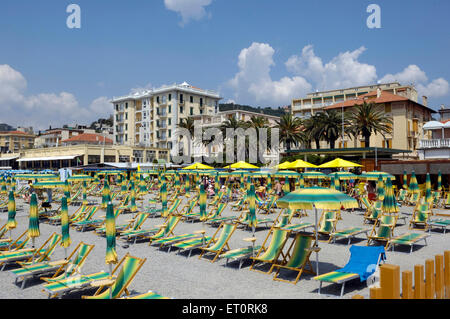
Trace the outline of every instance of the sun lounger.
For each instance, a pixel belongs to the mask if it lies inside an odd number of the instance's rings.
[[[361,234],[365,234],[367,239],[367,234],[370,230],[370,229],[358,227],[352,227],[338,231],[336,231],[330,234],[330,243],[331,241],[335,243],[337,239],[348,239],[348,241],[347,245],[349,245],[351,241],[351,239],[356,237],[356,236]]]
[[[209,254],[214,254],[214,258],[210,261],[213,263],[224,250],[230,250],[228,243],[230,238],[236,229],[237,225],[236,224],[222,223],[216,231],[211,239],[206,246],[201,248],[202,251],[199,257],[200,260],[204,255]],[[220,236],[216,239],[217,233],[221,230]]]
[[[437,219],[429,220],[427,224],[428,225],[428,229],[430,232],[432,228],[440,228],[442,229],[444,234],[445,234],[448,226],[450,226],[450,220],[448,219],[439,219],[441,218]]]
[[[91,283],[98,281],[106,280],[111,278],[108,272],[101,271],[96,273],[85,275],[77,275],[45,284],[43,286],[43,291],[48,293],[48,298],[54,298],[59,296],[61,297],[67,294],[77,291],[81,291],[87,289],[92,288]]]
[[[196,238],[195,238],[179,242],[172,245],[172,247],[178,248],[177,254],[181,253],[182,252],[189,251],[189,253],[186,257],[190,257],[192,252],[194,249],[198,249],[205,246],[206,245],[208,241],[210,241],[212,237],[208,236],[204,236]]]
[[[172,245],[179,242],[188,240],[200,237],[201,235],[202,234],[189,233],[185,233],[187,234],[176,235],[163,238],[152,241],[151,245],[159,245],[161,249],[162,248],[166,246],[170,247],[169,248],[169,253],[170,251],[171,245]]]
[[[365,281],[375,273],[381,261],[385,261],[385,251],[384,247],[380,246],[364,247],[366,246],[356,246],[354,245],[350,247],[351,256],[349,260],[343,268],[324,274],[312,278],[321,282],[318,291],[320,295],[323,282],[338,284],[342,284],[340,296],[343,297],[346,282],[359,278],[361,282]]]
[[[403,234],[391,239],[388,242],[388,246],[386,247],[390,247],[394,252],[394,246],[397,245],[406,245],[410,246],[410,253],[412,253],[414,245],[418,242],[422,240],[426,243],[424,244],[427,245],[427,243],[426,239],[431,236],[429,234],[425,234],[413,233],[408,232],[408,233]]]
[[[221,255],[219,255],[219,258],[224,258],[226,261],[226,266],[227,266],[229,262],[239,261],[239,269],[241,269],[241,267],[244,261],[256,255],[258,251],[261,247],[262,246],[258,245],[253,248],[253,246],[246,247],[230,250],[226,252]]]

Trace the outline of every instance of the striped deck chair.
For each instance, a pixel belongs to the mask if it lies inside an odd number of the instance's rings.
[[[403,234],[390,239],[387,244],[386,248],[387,250],[389,246],[393,251],[395,245],[406,245],[410,246],[410,252],[411,254],[413,250],[413,246],[419,241],[424,240],[426,246],[428,244],[427,243],[426,239],[431,236],[429,234],[425,234],[413,233],[408,232],[408,233]]]
[[[244,226],[247,230],[248,229],[250,228],[249,215],[249,210],[246,210],[242,211],[240,216],[237,218],[235,222],[239,224]],[[256,227],[257,229],[258,225],[264,224],[267,228],[268,224],[273,224],[274,222],[274,220],[270,218],[256,218]]]
[[[340,298],[344,295],[345,284],[349,281],[358,279],[362,282],[368,282],[375,273],[379,267],[380,263],[386,259],[384,247],[380,246],[364,247],[366,246],[356,246],[354,245],[350,247],[350,259],[344,267],[331,272],[320,275],[313,278],[313,279],[321,282],[318,291],[320,295],[323,282],[326,282],[336,284],[341,284]]]
[[[15,285],[21,277],[22,281],[21,289],[23,289],[27,280],[31,278],[42,277],[40,276],[48,275],[53,273],[53,277],[59,276],[68,276],[80,270],[84,262],[95,245],[90,245],[80,242],[69,256],[65,259],[52,262],[39,262],[41,263],[28,262],[24,263],[19,261],[21,268],[10,271],[16,276]]]
[[[69,217],[69,223],[75,222],[83,216],[87,211],[88,210],[93,208],[89,207],[85,206],[87,205],[82,205],[70,216]],[[60,215],[51,216],[47,218],[48,223],[52,225],[60,225],[61,223],[61,215],[59,214]]]
[[[159,231],[155,234],[148,237],[150,241],[149,246],[153,240],[155,240],[167,237],[173,234],[174,236],[173,231],[181,219],[181,216],[169,215],[168,219],[164,225],[160,225]]]
[[[271,272],[274,267],[274,264],[278,262],[279,264],[279,260],[280,255],[284,258],[282,250],[291,232],[278,228],[271,228],[256,256],[249,258],[253,260],[250,270],[252,270],[268,274]],[[270,263],[271,266],[268,272],[264,272],[260,270],[255,268],[256,263]],[[271,238],[270,244],[267,246],[265,246],[270,236]]]
[[[397,195],[397,202],[401,203],[401,204],[405,203],[406,199],[407,199],[408,191],[405,189],[400,189]]]
[[[274,222],[274,227],[281,228],[285,230],[288,230],[293,234],[306,230],[308,228],[313,228],[314,224],[308,222],[298,223],[290,223],[293,217],[297,212],[297,211],[290,208],[287,208],[284,213],[280,211],[280,214]],[[281,214],[281,219],[279,219],[279,218]]]
[[[128,252],[124,259],[122,267],[119,272],[117,276],[113,282],[103,286],[100,282],[100,286],[93,296],[82,296],[82,299],[115,299],[120,298],[123,294],[130,295],[127,289],[131,283],[138,272],[146,261],[146,257],[144,259],[132,256]],[[116,265],[116,270],[120,265],[120,264]]]
[[[450,208],[450,192],[446,192],[445,195],[442,205],[443,208],[446,209]]]
[[[424,227],[424,231],[428,229],[428,220],[431,215],[432,217],[432,212],[430,208],[430,204],[426,203],[419,203],[415,208],[413,212],[412,217],[409,223],[409,229],[412,229],[418,226]]]
[[[209,224],[214,225],[219,224],[226,221],[230,221],[236,218],[232,216],[228,216],[226,217],[221,215],[225,209],[227,205],[227,203],[220,203],[214,211],[208,214],[205,220],[206,223]]]
[[[319,226],[317,230],[318,233],[322,235],[328,235],[328,236],[336,230],[337,221],[338,221],[337,217],[338,211],[336,210],[324,210],[319,221]]]
[[[312,247],[314,246],[314,237],[309,235],[297,234],[288,249],[281,262],[274,262],[273,267],[278,269],[273,278],[273,280],[286,282],[296,284],[300,277],[303,272],[311,274],[316,275],[309,259],[311,254],[313,251]],[[298,272],[297,276],[293,282],[292,281],[284,280],[278,277],[279,273],[282,268],[287,269]]]
[[[269,200],[258,209],[257,213],[264,214],[266,214],[275,213],[276,211],[274,206],[276,206],[276,200],[279,198],[276,196],[270,196]]]
[[[219,255],[223,253],[224,250],[230,250],[228,243],[229,240],[236,229],[237,224],[222,223],[216,231],[209,242],[205,245],[207,246],[201,248],[202,251],[199,257],[200,260],[204,255],[209,254],[214,254],[214,258],[211,261],[211,263],[215,262]],[[219,237],[215,238],[220,230],[222,230]]]
[[[235,203],[231,204],[231,209],[233,210],[240,211],[246,209],[247,205],[246,203],[247,199],[247,195],[245,195]]]
[[[369,246],[371,242],[375,241],[379,241],[386,242],[386,248],[388,247],[389,241],[393,236],[394,230],[397,223],[397,215],[381,215],[380,219],[378,224],[374,224],[372,229],[370,235],[367,236],[368,240],[367,241],[367,246]]]
[[[42,244],[40,248],[36,249],[32,248],[28,249],[25,248],[12,251],[0,252],[0,265],[2,265],[2,272],[7,265],[16,263],[20,261],[33,262],[41,262],[49,260],[55,249],[57,244],[61,239],[61,235],[54,233]]]
[[[207,204],[207,207],[212,206],[217,206],[221,201],[225,193],[223,192],[219,192],[219,195],[214,197],[214,198],[211,202]]]
[[[414,206],[418,204],[416,203],[419,203],[420,197],[421,197],[420,192],[414,192],[407,198],[406,203],[406,204],[410,206]]]
[[[369,222],[376,223],[379,218],[382,214],[382,201],[375,201],[371,207],[367,210],[365,215],[364,216],[364,223]]]
[[[145,221],[148,217],[148,214],[144,213],[138,213],[135,217],[129,220],[128,219],[126,224],[120,224],[115,226],[116,232],[118,234],[122,234],[131,231],[135,231],[140,229]],[[106,234],[106,226],[100,226],[95,229],[96,233],[101,236],[105,236]]]
[[[151,245],[159,246],[160,250],[166,246],[170,247],[169,248],[168,251],[169,253],[171,249],[171,245],[172,245],[176,243],[200,237],[201,235],[197,233],[185,233],[185,234],[170,236],[155,240],[151,242]]]
[[[345,229],[337,231],[337,230],[330,234],[330,237],[329,242],[333,242],[334,243],[339,239],[348,239],[348,241],[347,245],[349,245],[351,241],[351,239],[356,237],[356,236],[361,234],[365,234],[367,239],[367,233],[371,230],[367,228],[357,227],[350,227]]]
[[[230,250],[220,255],[218,257],[226,260],[226,266],[228,266],[228,263],[231,262],[239,261],[239,268],[240,270],[244,261],[250,259],[250,257],[255,256],[257,252],[261,249],[260,245],[254,246],[256,247],[251,246]]]
[[[202,236],[200,237],[182,241],[171,245],[171,247],[179,248],[178,249],[177,254],[181,253],[182,252],[189,251],[189,253],[186,258],[190,257],[193,250],[203,248],[206,244],[206,243],[212,239],[212,237],[208,236]]]
[[[29,230],[25,230],[14,242],[10,242],[13,240],[9,239],[0,240],[0,253],[5,250],[12,251],[16,251],[22,249],[27,246],[28,242],[29,243],[30,239],[27,235]]]
[[[78,231],[83,231],[89,227],[91,227],[92,223],[94,223],[100,221],[100,222],[103,220],[97,220],[93,219],[93,217],[97,212],[100,208],[99,206],[94,206],[90,211],[86,212],[84,216],[78,221],[71,224],[71,226],[75,228]]]
[[[206,220],[216,218],[214,217],[219,217],[222,212],[226,206],[226,203],[219,203],[216,208],[213,208],[213,212],[208,213]],[[184,221],[188,221],[190,220],[192,222],[199,220],[200,220],[200,212],[192,212],[192,211],[189,213],[183,214],[182,217]]]
[[[429,219],[427,223],[428,227],[428,229],[431,233],[432,228],[438,228],[442,229],[444,234],[445,234],[448,226],[450,226],[450,219],[438,218],[436,219],[432,219],[434,220]]]
[[[197,205],[198,203],[198,199],[194,199],[190,201],[179,210],[179,214],[177,215],[181,216],[188,215],[192,213],[194,209]]]
[[[181,204],[182,200],[178,198],[176,198],[170,206],[167,211],[167,215],[165,216],[176,215],[180,215],[180,213],[178,210],[178,209]],[[163,213],[162,208],[157,210],[155,211],[161,213]]]
[[[432,192],[433,200],[432,204],[434,208],[438,208],[441,207],[442,192],[438,191],[434,191]]]

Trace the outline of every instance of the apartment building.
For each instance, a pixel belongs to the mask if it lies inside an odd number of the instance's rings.
[[[0,153],[11,153],[18,152],[23,149],[33,148],[34,144],[35,136],[34,134],[27,132],[20,131],[4,131],[0,132]]]
[[[38,148],[61,146],[63,140],[66,140],[83,133],[87,130],[82,129],[68,128],[51,128],[39,133],[35,140],[35,147]]]
[[[218,111],[218,104],[221,98],[216,92],[195,87],[185,82],[181,84],[168,85],[155,89],[148,90],[125,96],[113,98],[111,102],[114,107],[114,143],[120,145],[152,147],[163,149],[171,149],[177,139],[174,134],[177,127],[181,120],[196,115],[215,115]]]
[[[373,134],[370,139],[370,147],[388,148],[411,151],[407,156],[413,159],[418,158],[418,154],[419,140],[424,138],[424,125],[432,119],[432,114],[438,113],[427,106],[427,98],[424,96],[422,104],[401,95],[396,95],[380,89],[376,90],[365,94],[354,100],[348,100],[343,102],[328,106],[324,109],[334,109],[340,111],[347,111],[356,105],[364,104],[364,102],[376,104],[378,109],[391,117],[393,123],[391,133],[384,136],[380,134]],[[344,129],[344,142],[341,137],[336,141],[337,148],[362,148],[366,147],[363,136],[354,139],[351,135],[346,134]]]
[[[310,93],[304,98],[292,99],[291,110],[292,114],[297,117],[307,118],[316,113],[322,111],[327,107],[335,104],[358,99],[368,93],[379,89],[385,92],[405,97],[414,102],[418,102],[418,94],[415,88],[410,85],[402,85],[397,82],[377,84],[349,88]]]

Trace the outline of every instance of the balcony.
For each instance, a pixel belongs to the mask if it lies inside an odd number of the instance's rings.
[[[433,149],[446,148],[450,148],[450,139],[431,139],[429,140],[420,140],[419,143],[419,148],[422,149]]]

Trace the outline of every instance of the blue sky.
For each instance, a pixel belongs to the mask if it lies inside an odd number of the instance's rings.
[[[405,84],[414,83],[421,94],[429,95],[429,106],[436,108],[441,104],[450,105],[448,52],[450,52],[450,23],[446,15],[450,12],[450,2],[445,0],[418,1],[408,0],[384,1],[373,0],[369,1],[237,0],[138,0],[123,1],[103,0],[39,0],[1,0],[0,5],[0,108],[3,112],[0,122],[39,128],[77,122],[88,123],[100,116],[106,116],[110,110],[109,99],[142,87],[157,87],[166,84],[187,82],[195,86],[219,91],[224,101],[233,101],[237,103],[273,107],[289,104],[291,99],[301,97],[310,91],[366,84],[395,79]],[[73,2],[81,7],[81,29],[68,29],[66,7]],[[381,29],[368,29],[366,8],[372,3],[378,4],[381,9]]]

